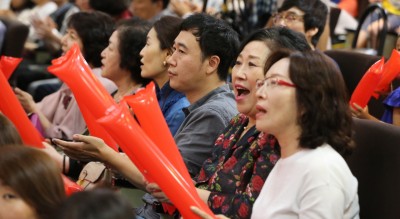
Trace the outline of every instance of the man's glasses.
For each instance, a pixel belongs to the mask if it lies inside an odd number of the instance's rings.
[[[266,86],[263,88],[271,88],[279,86],[295,87],[297,86],[293,84],[280,79],[274,76],[270,77],[268,77],[264,79],[258,79],[256,82],[256,86],[257,90],[264,86]]]
[[[280,12],[282,13],[277,13],[272,16],[273,22],[275,25],[280,23],[282,20],[286,23],[284,24],[290,24],[296,22],[294,21],[298,21],[302,22],[303,20],[303,16],[305,15],[299,15],[293,12]]]

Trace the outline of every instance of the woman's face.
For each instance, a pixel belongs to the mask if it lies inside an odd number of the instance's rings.
[[[63,53],[65,53],[71,48],[74,43],[77,43],[81,51],[83,52],[83,44],[78,34],[75,29],[71,28],[67,28],[65,35],[63,36],[61,40],[62,48]]]
[[[168,50],[160,50],[160,42],[157,37],[157,34],[154,28],[152,28],[147,35],[147,39],[145,47],[141,50],[140,54],[142,58],[141,61],[142,65],[141,66],[141,76],[145,78],[153,79],[158,77],[167,73],[167,65],[164,65],[168,54]]]
[[[256,125],[257,129],[275,135],[290,132],[293,134],[298,134],[291,131],[298,131],[297,118],[296,88],[292,86],[293,84],[289,77],[289,64],[290,62],[288,58],[284,58],[272,65],[265,75],[264,84],[257,90],[257,103],[256,107],[258,111],[256,115]]]
[[[232,70],[232,82],[236,99],[238,111],[247,115],[250,117],[255,118],[256,113],[257,111],[255,107],[257,99],[256,94],[256,80],[264,78],[264,65],[267,58],[270,53],[270,50],[264,42],[260,41],[252,41],[246,45],[239,55]]]
[[[101,54],[102,60],[101,59],[102,65],[102,76],[109,79],[114,81],[119,73],[123,71],[120,67],[120,65],[121,59],[119,51],[119,44],[118,31],[114,31],[109,40],[109,45],[103,50]]]
[[[11,187],[3,185],[4,184],[0,183],[0,218],[15,219],[34,219],[38,218],[35,209],[26,203]]]

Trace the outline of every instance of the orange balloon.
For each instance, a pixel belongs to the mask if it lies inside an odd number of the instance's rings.
[[[388,91],[390,83],[391,83],[400,72],[400,52],[394,49],[393,50],[389,59],[385,64],[383,68],[382,77],[376,89],[377,93],[383,93]]]
[[[350,104],[354,109],[353,103],[356,103],[363,108],[367,105],[377,86],[381,78],[384,64],[384,59],[383,57],[375,63],[369,68],[360,81],[354,91],[351,97]]]
[[[16,127],[21,137],[26,145],[33,146],[39,148],[43,148],[42,141],[44,140],[38,131],[32,124],[28,118],[25,112],[17,98],[14,93],[2,71],[0,69],[0,111],[7,117],[11,120]]]
[[[76,99],[84,101],[88,109],[95,118],[100,118],[106,113],[107,109],[115,103],[113,99],[104,87],[94,75],[82,55],[76,43],[66,55],[70,57],[68,58],[58,59],[53,61],[53,65],[48,68],[48,71],[60,78],[64,82],[65,82],[72,91]]]
[[[16,68],[22,60],[22,58],[18,58],[6,56],[1,56],[0,63],[0,67],[4,74],[7,80],[8,80]]]
[[[125,106],[120,105],[115,108],[104,117],[98,120],[116,141],[121,148],[134,163],[138,163],[141,168],[138,168],[147,179],[149,175],[161,188],[179,210],[184,218],[199,218],[190,210],[190,206],[197,206],[212,216],[213,214],[206,204],[200,199],[193,184],[187,182],[183,175],[179,172],[161,151],[143,131],[132,116],[129,111]]]

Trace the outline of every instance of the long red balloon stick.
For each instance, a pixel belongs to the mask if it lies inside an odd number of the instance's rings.
[[[183,176],[172,164],[168,159],[143,131],[132,116],[127,108],[123,106],[117,106],[104,117],[98,120],[104,127],[114,138],[125,153],[131,158],[139,162],[144,169],[139,169],[145,177],[150,176],[161,188],[179,210],[184,218],[199,218],[190,210],[190,206],[197,206],[211,215],[213,214],[206,204],[199,197],[193,184],[188,184],[186,180]]]
[[[16,68],[22,60],[22,58],[18,58],[6,56],[1,56],[0,63],[0,68],[3,72],[7,80],[8,80]]]

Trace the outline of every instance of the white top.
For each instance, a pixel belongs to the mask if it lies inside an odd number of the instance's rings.
[[[343,158],[330,146],[325,144],[315,149],[304,149],[286,158],[278,160],[275,166],[268,177],[253,207],[252,219],[285,219],[300,218],[311,219],[315,218],[338,219],[359,218],[359,207],[357,189],[358,183]]]

